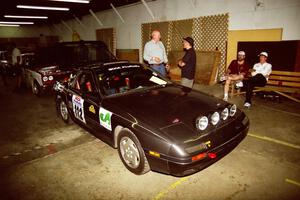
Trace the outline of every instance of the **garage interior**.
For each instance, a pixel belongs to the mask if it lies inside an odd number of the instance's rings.
[[[177,64],[184,54],[181,39],[189,36],[194,39],[197,60],[195,79],[193,88],[222,100],[224,84],[219,80],[240,51],[246,51],[246,59],[252,67],[259,61],[258,54],[263,51],[269,52],[268,62],[272,64],[272,72],[265,90],[254,90],[252,107],[244,108],[245,92],[231,85],[229,103],[236,104],[238,108],[244,112],[250,121],[249,131],[246,137],[234,150],[214,164],[194,174],[181,177],[151,171],[143,175],[135,175],[126,169],[119,157],[118,151],[96,137],[89,131],[74,123],[66,125],[57,114],[54,91],[47,91],[34,96],[32,87],[22,83],[21,88],[16,91],[17,78],[14,73],[0,77],[0,117],[0,199],[149,199],[153,200],[174,199],[300,199],[300,193],[300,4],[299,0],[155,0],[69,0],[10,0],[0,7],[0,43],[1,67],[10,62],[14,44],[24,54],[36,52],[63,42],[99,41],[105,42],[110,52],[120,60],[143,63],[144,46],[150,39],[152,31],[159,30],[168,57],[170,68],[169,79],[180,84],[181,71]],[[61,8],[61,10],[45,10],[23,8],[25,6],[40,6]]]

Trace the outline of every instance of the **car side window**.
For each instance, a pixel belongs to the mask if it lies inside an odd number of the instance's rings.
[[[72,90],[77,90],[78,92],[79,88],[78,86],[77,88],[77,83],[79,78],[81,75],[81,74],[79,71],[78,73],[73,76],[72,76],[71,80],[69,84],[69,88],[74,89]]]
[[[75,78],[75,79],[72,85],[73,89],[80,92],[81,93],[91,97],[97,97],[97,91],[95,86],[95,82],[94,81],[91,73],[89,72],[85,72],[80,74]]]

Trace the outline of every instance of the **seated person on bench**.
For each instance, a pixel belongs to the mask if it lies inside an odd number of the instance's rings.
[[[267,64],[268,53],[266,52],[261,52],[259,55],[260,62],[255,64],[251,73],[251,77],[247,80],[244,81],[246,88],[246,98],[244,106],[248,108],[251,106],[251,99],[253,92],[254,87],[263,87],[265,86],[272,71],[272,65],[268,63]]]
[[[233,60],[230,64],[228,68],[224,77],[220,79],[226,80],[224,88],[224,96],[223,100],[226,101],[228,101],[228,94],[230,83],[233,81],[237,81],[237,86],[239,87],[243,87],[243,85],[242,81],[247,74],[249,70],[250,66],[249,65],[245,60],[245,52],[243,51],[239,51],[237,60]]]

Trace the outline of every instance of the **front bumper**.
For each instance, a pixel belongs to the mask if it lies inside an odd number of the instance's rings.
[[[207,157],[201,160],[186,164],[179,163],[170,161],[168,162],[170,174],[174,175],[175,176],[184,176],[192,174],[201,170],[207,167],[216,162],[232,151],[246,136],[248,131],[248,127],[245,129],[230,140],[223,144],[217,147],[206,152],[207,153],[215,153],[218,157],[214,158]]]
[[[159,158],[155,158],[146,154],[146,156],[149,162],[150,166],[153,171],[157,171],[162,173],[169,174],[176,176],[184,176],[192,174],[197,172],[211,165],[219,160],[232,151],[246,136],[248,132],[249,128],[249,124],[246,125],[243,129],[232,138],[221,145],[218,146],[208,151],[202,153],[208,153],[206,154],[213,153],[217,155],[217,157],[215,158],[211,158],[207,156],[206,158],[196,161],[194,161],[186,162],[186,160],[182,162],[175,161],[168,159]]]
[[[42,93],[46,93],[54,91],[53,90],[54,83],[46,83],[48,84],[39,85],[39,88]]]

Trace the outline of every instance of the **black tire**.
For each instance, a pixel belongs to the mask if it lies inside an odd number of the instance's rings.
[[[32,88],[32,93],[36,96],[40,96],[41,94],[41,90],[40,85],[36,82],[38,81],[33,81],[32,86],[31,90]]]
[[[137,138],[130,130],[126,129],[122,129],[118,135],[117,141],[118,143],[118,150],[119,156],[126,168],[133,173],[137,175],[141,175],[146,173],[150,171],[150,167],[148,163],[147,159],[141,146],[140,143]],[[139,157],[139,164],[135,167],[129,166],[131,165],[127,163],[129,162],[124,159],[125,155],[121,155],[125,153],[121,146],[123,145],[119,143],[123,142],[129,139],[134,143],[133,147],[137,150]]]
[[[62,99],[57,99],[57,110],[58,114],[65,123],[68,124],[71,122],[70,117],[68,110],[67,105]],[[66,113],[63,112],[65,111]]]

